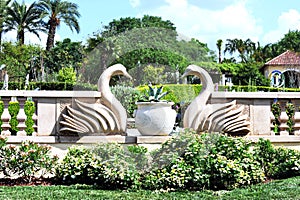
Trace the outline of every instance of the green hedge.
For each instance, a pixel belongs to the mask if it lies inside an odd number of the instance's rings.
[[[37,89],[42,90],[57,90],[61,91],[62,90],[88,90],[97,91],[97,86],[86,83],[75,83],[59,82],[30,82],[28,88],[27,86],[27,90],[33,90]],[[9,82],[8,86],[9,90],[22,90],[25,88],[25,84],[22,82]],[[3,85],[3,82],[0,82],[0,85]]]
[[[168,91],[169,93],[162,99],[169,101],[176,102],[190,102],[198,95],[202,88],[202,85],[190,84],[169,84],[165,85],[162,86],[164,86],[163,91]],[[147,94],[148,86],[140,86],[136,89],[139,90],[141,94]]]
[[[202,85],[196,84],[167,84],[162,86],[164,86],[164,91],[169,91],[169,94],[164,97],[164,100],[172,101],[177,103],[182,102],[183,102],[187,103],[192,101],[200,92],[202,88]],[[218,86],[218,91],[247,92],[299,92],[300,88],[278,88],[262,86],[240,86],[236,85],[231,87],[227,86]],[[142,93],[140,94],[146,94],[148,89],[148,85],[143,85],[145,86],[140,86],[136,88]]]
[[[171,91],[164,99],[167,100],[177,102],[189,102],[198,95],[202,88],[202,85],[196,84],[165,84],[164,87],[164,91]],[[90,90],[97,91],[97,85],[93,85],[86,83],[78,83],[72,84],[74,83],[58,82],[30,82],[27,90],[33,90],[37,88],[40,90]],[[231,87],[227,86],[218,86],[218,91],[224,91],[247,92],[257,92],[261,91],[266,92],[299,92],[300,88],[279,88],[263,86],[247,86],[235,85]],[[22,90],[25,88],[25,84],[22,82],[9,82],[9,90]],[[148,88],[148,85],[138,86],[137,88],[140,92],[145,93]],[[3,85],[3,82],[0,82],[0,86]]]

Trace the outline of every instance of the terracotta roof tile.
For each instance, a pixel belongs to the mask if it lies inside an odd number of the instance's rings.
[[[267,65],[282,65],[295,66],[300,66],[300,53],[296,52],[298,53],[288,50],[287,51],[274,58],[266,63],[264,64]]]

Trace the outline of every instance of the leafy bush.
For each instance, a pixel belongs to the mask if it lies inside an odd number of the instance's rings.
[[[135,103],[137,101],[138,101],[140,94],[137,90],[131,87],[119,85],[117,85],[111,87],[111,90],[114,95],[121,103],[124,107],[127,112],[127,114],[129,117],[133,117],[134,110],[138,109]]]
[[[10,130],[13,135],[14,135],[19,131],[18,126],[17,128],[18,124],[17,115],[18,115],[20,108],[19,102],[17,101],[13,101],[9,102],[8,110],[11,117],[11,118],[9,122],[10,127],[11,125]]]
[[[59,157],[55,156],[54,157],[50,155],[50,146],[36,144],[36,143],[28,141],[23,142],[20,146],[6,145],[6,140],[1,138],[1,147],[0,145],[1,151],[1,172],[7,177],[22,177],[30,182],[31,177],[38,176],[53,175],[53,169]]]
[[[100,144],[96,146],[93,150],[97,157],[101,162],[103,168],[99,170],[99,167],[93,175],[93,180],[99,185],[105,188],[122,188],[139,187],[139,180],[140,174],[137,167],[136,163],[136,159],[130,155],[137,154],[144,154],[144,151],[138,151],[131,149],[131,151],[125,151],[123,147],[118,144],[110,143],[112,144]]]
[[[200,136],[193,133],[188,133],[166,142],[163,146],[161,150],[158,150],[160,159],[166,163],[162,167],[152,171],[144,176],[144,184],[146,188],[151,189],[167,188],[196,189],[230,189],[256,183],[262,182],[265,178],[264,174],[257,161],[255,161],[250,150],[250,143],[243,140],[229,137],[217,134],[204,134]]]
[[[77,78],[76,77],[76,73],[73,68],[74,67],[63,67],[63,68],[59,70],[57,80],[60,82],[65,82],[74,84],[75,83]]]
[[[118,144],[100,144],[91,149],[84,149],[80,148],[70,149],[67,155],[57,168],[57,177],[67,183],[84,183],[96,185],[102,188],[116,188],[120,189],[131,188],[156,189],[185,189],[194,190],[211,189],[215,190],[226,189],[232,189],[262,182],[267,179],[272,178],[287,177],[299,175],[300,159],[300,154],[298,151],[281,148],[276,148],[267,140],[261,140],[253,146],[251,142],[242,138],[234,138],[219,134],[206,134],[198,135],[194,131],[186,130],[185,132],[163,143],[161,148],[151,152],[148,154],[146,148],[139,146],[128,146],[126,150]]]
[[[90,170],[94,168],[93,166],[98,166],[99,162],[89,149],[80,146],[78,147],[73,147],[69,148],[67,153],[65,157],[63,159],[55,168],[55,174],[58,181],[67,184],[85,183],[87,184],[91,183],[91,179],[89,175],[90,171]]]
[[[260,139],[254,146],[254,154],[255,158],[259,163],[267,177],[272,178],[285,178],[300,175],[300,152],[292,149],[282,148],[283,147],[276,148],[273,146],[269,140]]]
[[[35,103],[31,100],[27,100],[25,103],[24,107],[24,111],[26,115],[25,125],[26,125],[25,131],[27,134],[28,135],[32,135],[33,131],[34,133],[34,127],[33,129],[34,124],[33,115],[34,114],[36,109],[35,107]]]
[[[99,144],[93,148],[89,149],[82,147],[76,147],[70,148],[67,154],[60,164],[56,167],[56,175],[59,180],[64,183],[74,184],[76,183],[95,184],[100,187],[109,189],[116,188],[122,188],[139,187],[139,173],[145,165],[146,161],[145,157],[146,149],[142,147],[135,146],[129,147],[127,152],[123,148],[123,147],[117,144],[112,143],[110,144]],[[136,165],[137,162],[141,165]]]

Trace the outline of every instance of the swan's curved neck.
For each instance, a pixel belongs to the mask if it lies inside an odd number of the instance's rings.
[[[197,66],[192,66],[187,68],[187,70],[190,70],[188,75],[194,75],[200,78],[202,86],[202,89],[200,93],[191,103],[187,109],[185,113],[183,121],[185,127],[195,128],[193,129],[197,130],[197,129],[195,121],[197,115],[202,111],[214,90],[214,87],[213,82],[210,76],[207,71]]]
[[[118,68],[121,66],[116,65],[111,67],[110,67],[105,70],[100,77],[98,81],[98,90],[101,94],[101,98],[102,104],[106,106],[112,110],[112,111],[116,116],[117,117],[120,124],[121,132],[126,132],[127,115],[126,111],[122,105],[115,97],[112,93],[109,85],[111,77],[115,75],[119,75],[122,74],[120,69]]]

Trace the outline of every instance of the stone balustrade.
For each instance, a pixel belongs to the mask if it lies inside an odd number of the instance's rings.
[[[148,139],[140,135],[135,131],[134,135],[127,134],[133,131],[128,129],[126,136],[117,135],[113,136],[106,136],[102,138],[96,134],[86,135],[82,136],[66,135],[59,132],[59,122],[61,119],[61,115],[64,111],[67,105],[73,105],[75,98],[85,102],[95,103],[100,100],[101,92],[89,91],[0,91],[1,98],[4,102],[5,106],[4,112],[1,117],[3,122],[2,127],[3,128],[2,135],[9,135],[9,123],[10,117],[8,111],[8,104],[13,96],[20,102],[21,109],[18,115],[19,125],[20,130],[16,136],[9,136],[8,142],[16,143],[30,138],[41,143],[94,143],[102,141],[107,142],[116,141],[122,143],[146,143],[151,140],[150,144],[165,141],[168,137],[163,138],[154,136]],[[229,102],[233,100],[237,100],[237,105],[243,105],[244,109],[243,114],[248,115],[250,123],[250,133],[246,136],[254,141],[261,137],[268,138],[276,142],[281,143],[300,142],[300,113],[299,109],[300,101],[300,97],[299,93],[281,92],[277,93],[269,92],[213,92],[209,103],[222,103]],[[36,105],[36,112],[34,116],[35,123],[34,127],[36,132],[33,137],[25,136],[27,134],[24,131],[26,118],[23,107],[27,97],[31,97]],[[280,116],[281,123],[279,127],[280,131],[277,136],[272,132],[274,116],[272,114],[270,107],[276,98],[282,107],[282,112]],[[292,136],[287,131],[287,117],[284,108],[287,101],[291,101],[295,105],[296,111],[294,118],[294,131]]]
[[[11,117],[8,111],[9,102],[13,99],[18,101],[20,105],[20,110],[17,117],[19,124],[18,126],[19,130],[16,136],[26,136],[25,130],[26,126],[25,124],[26,116],[24,110],[24,103],[29,96],[35,103],[36,111],[33,117],[34,123],[35,121],[34,127],[35,131],[34,136],[59,136],[59,123],[61,115],[67,105],[71,105],[74,103],[74,99],[80,99],[86,102],[94,102],[98,101],[101,95],[99,92],[91,91],[8,91],[0,90],[0,96],[4,104],[4,111],[1,117],[3,122],[2,127],[2,135],[11,136],[9,122]]]

